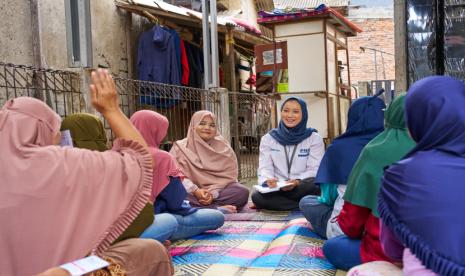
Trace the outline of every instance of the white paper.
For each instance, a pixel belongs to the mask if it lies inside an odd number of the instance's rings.
[[[271,188],[267,186],[268,187],[264,187],[261,185],[255,185],[254,187],[258,192],[263,193],[268,193],[278,191],[283,187],[289,186],[293,184],[286,181],[278,181],[277,183],[277,187]]]
[[[88,257],[71,262],[60,266],[62,268],[66,270],[73,276],[78,276],[109,266],[109,263],[95,255],[93,255]]]

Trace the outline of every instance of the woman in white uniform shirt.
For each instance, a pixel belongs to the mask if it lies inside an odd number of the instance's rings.
[[[293,184],[282,188],[278,191],[269,193],[261,193],[256,190],[252,196],[252,200],[256,208],[272,210],[294,210],[299,208],[299,203],[300,199],[307,195],[315,195],[319,194],[319,189],[313,182],[315,176],[324,153],[324,145],[323,140],[314,128],[307,128],[308,113],[305,101],[297,97],[291,97],[286,99],[281,107],[281,120],[278,127],[272,130],[262,138],[260,145],[260,152],[258,174],[258,184],[263,186],[276,187],[278,181],[285,181]]]

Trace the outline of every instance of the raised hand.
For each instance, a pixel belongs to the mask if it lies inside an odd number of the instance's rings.
[[[119,111],[119,103],[118,96],[115,85],[113,79],[107,70],[101,69],[92,72],[91,75],[92,84],[90,86],[91,102],[94,108],[99,112],[105,115],[109,113]]]

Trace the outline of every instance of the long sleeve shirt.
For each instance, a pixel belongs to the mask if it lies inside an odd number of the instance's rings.
[[[272,178],[276,178],[281,181],[296,179],[303,179],[316,176],[317,171],[325,150],[323,140],[319,134],[314,132],[311,136],[294,146],[284,146],[279,144],[269,133],[262,137],[260,144],[259,164],[258,173],[258,183],[261,184],[265,181]],[[288,170],[288,161],[291,157],[295,147],[295,154],[289,173]],[[287,152],[288,159],[286,159],[285,149]]]
[[[374,216],[369,208],[354,205],[346,201],[338,218],[339,225],[344,233],[349,237],[355,239],[361,239],[361,249],[360,251],[362,263],[376,261],[384,261],[393,262],[393,260],[387,257],[382,250],[380,239],[380,235],[379,218]]]

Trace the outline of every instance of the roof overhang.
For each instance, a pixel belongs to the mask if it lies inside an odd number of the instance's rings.
[[[361,29],[333,8],[327,8],[326,10],[320,11],[310,11],[293,14],[272,16],[263,17],[257,19],[257,22],[262,25],[272,28],[276,25],[287,24],[291,24],[300,21],[309,21],[313,20],[326,19],[326,20],[348,36],[355,36],[362,31]]]
[[[202,13],[182,7],[169,4],[159,0],[115,0],[115,5],[118,7],[133,13],[149,18],[152,16],[171,21],[176,24],[187,27],[202,29]],[[253,46],[259,44],[269,43],[271,40],[263,36],[236,29],[238,26],[233,21],[226,18],[218,17],[217,21],[218,25],[218,33],[225,35],[230,28],[236,41],[236,42],[253,49]]]

